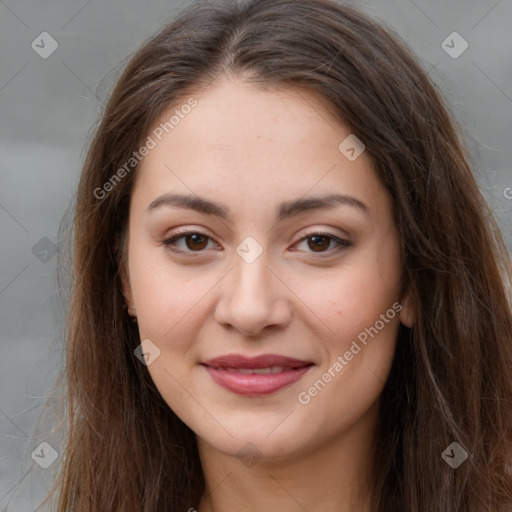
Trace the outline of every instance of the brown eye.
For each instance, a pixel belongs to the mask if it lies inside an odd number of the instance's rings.
[[[316,253],[320,257],[326,257],[334,255],[353,245],[349,240],[339,238],[333,234],[318,232],[306,236],[301,239],[294,250],[299,249],[307,253]],[[305,246],[301,249],[300,248],[301,244]]]
[[[308,247],[312,249],[315,252],[323,252],[324,250],[329,248],[331,242],[331,238],[323,235],[315,235],[308,238]]]
[[[183,232],[163,241],[162,244],[172,251],[178,253],[183,253],[183,254],[196,252],[197,253],[205,252],[210,242],[215,245],[212,239],[208,235],[194,231],[190,231],[186,232]]]
[[[201,250],[205,248],[208,242],[208,237],[198,233],[193,234],[185,236],[186,244],[187,248],[193,251],[197,250]]]

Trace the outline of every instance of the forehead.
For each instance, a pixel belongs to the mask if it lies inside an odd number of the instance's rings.
[[[144,159],[138,177],[139,185],[134,192],[143,190],[152,201],[158,195],[169,192],[188,193],[225,198],[224,202],[237,201],[267,200],[287,193],[290,199],[305,195],[311,190],[320,193],[360,193],[364,190],[371,195],[379,185],[373,172],[371,158],[364,152],[352,162],[340,150],[340,144],[351,135],[349,128],[339,121],[326,101],[306,90],[295,88],[265,88],[240,81],[227,79],[218,82],[206,89],[184,96],[158,119],[149,134],[155,144]]]

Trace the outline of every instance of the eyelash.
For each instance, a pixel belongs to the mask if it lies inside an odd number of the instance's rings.
[[[352,243],[347,240],[343,239],[326,232],[319,232],[315,231],[308,234],[299,240],[294,245],[298,244],[315,236],[321,236],[329,239],[337,243],[339,245],[335,249],[322,252],[307,251],[318,256],[321,257],[329,257],[336,254],[352,245]],[[205,250],[195,251],[178,249],[173,245],[179,240],[195,234],[202,236],[213,241],[211,237],[205,233],[195,230],[186,231],[180,232],[167,239],[163,240],[161,243],[172,252],[185,254],[190,252],[190,257],[200,256]]]

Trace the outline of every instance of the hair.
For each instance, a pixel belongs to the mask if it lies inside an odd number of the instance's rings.
[[[322,98],[332,114],[364,143],[376,174],[391,196],[401,252],[403,290],[409,290],[417,313],[413,327],[400,326],[392,369],[380,398],[381,408],[373,474],[372,509],[377,512],[415,511],[420,512],[501,511],[512,504],[512,324],[510,287],[512,264],[498,227],[472,175],[469,154],[439,90],[408,48],[394,32],[355,8],[326,0],[248,0],[194,3],[149,40],[131,59],[114,88],[86,156],[77,193],[73,229],[71,289],[66,336],[66,365],[65,369],[67,428],[62,468],[52,492],[59,488],[59,512],[141,512],[182,511],[197,506],[206,487],[193,431],[179,419],[161,397],[146,368],[133,354],[140,341],[138,330],[125,312],[120,271],[126,260],[126,235],[130,199],[139,165],[125,175],[100,201],[95,195],[143,143],[157,120],[171,107],[225,75],[265,88],[295,88]],[[468,460],[453,470],[440,455],[454,441],[468,452]]]

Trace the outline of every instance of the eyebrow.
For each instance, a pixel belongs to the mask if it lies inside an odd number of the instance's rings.
[[[281,221],[309,211],[333,208],[338,205],[344,205],[353,207],[368,215],[370,214],[370,209],[365,203],[354,197],[341,194],[327,194],[329,195],[305,198],[301,198],[281,203],[278,207],[276,215],[277,221]],[[196,211],[203,214],[216,216],[222,219],[227,219],[230,214],[229,208],[223,205],[196,195],[174,194],[164,194],[151,202],[146,211],[150,213],[163,206],[171,206],[189,209]]]

